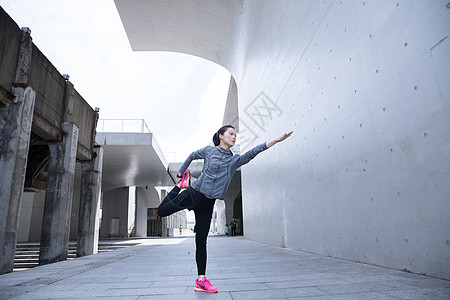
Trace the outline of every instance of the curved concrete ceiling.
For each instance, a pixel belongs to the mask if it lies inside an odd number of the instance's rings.
[[[235,33],[239,23],[239,16],[242,11],[243,1],[226,1],[220,0],[198,1],[191,0],[161,1],[115,0],[115,3],[132,47],[133,51],[170,51],[190,54],[207,59],[229,69],[232,55],[232,47],[235,43]]]

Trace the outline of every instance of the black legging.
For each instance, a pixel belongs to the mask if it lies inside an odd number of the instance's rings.
[[[163,200],[158,208],[158,215],[161,217],[166,217],[178,211],[185,209],[193,210],[195,214],[195,218],[196,222],[194,231],[196,232],[195,240],[196,244],[196,259],[198,275],[205,275],[206,268],[207,254],[206,248],[207,238],[210,226],[215,199],[209,199],[201,193],[189,186],[187,189],[180,193],[181,189],[176,185]]]

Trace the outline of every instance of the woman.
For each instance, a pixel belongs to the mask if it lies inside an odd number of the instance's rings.
[[[277,139],[259,145],[242,155],[233,155],[230,149],[235,144],[236,138],[236,132],[234,127],[230,125],[222,126],[214,135],[213,140],[215,147],[208,146],[191,153],[179,170],[177,177],[181,178],[183,174],[189,166],[192,160],[200,159],[204,159],[204,165],[201,174],[195,182],[180,194],[179,180],[176,186],[172,189],[164,199],[158,208],[158,215],[162,217],[168,216],[178,211],[185,209],[194,210],[196,223],[194,231],[196,232],[195,240],[196,244],[196,258],[198,277],[195,281],[195,291],[201,291],[211,293],[217,292],[217,288],[212,285],[205,277],[207,255],[206,250],[206,242],[213,210],[215,199],[224,199],[227,190],[231,180],[237,168],[247,163],[259,153],[284,140],[290,136],[292,132],[283,134]]]

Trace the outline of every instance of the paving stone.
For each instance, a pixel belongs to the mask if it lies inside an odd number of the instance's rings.
[[[28,299],[125,299],[174,299],[178,300],[205,299],[225,300],[254,299],[306,299],[325,300],[356,299],[450,299],[450,281],[383,268],[374,266],[276,247],[239,238],[212,236],[208,239],[208,254],[207,277],[220,291],[214,295],[194,291],[194,282],[197,275],[195,260],[195,244],[192,237],[178,238],[166,238],[128,239],[128,242],[137,242],[139,245],[43,266],[23,271],[0,275],[0,300],[7,299],[15,300]]]

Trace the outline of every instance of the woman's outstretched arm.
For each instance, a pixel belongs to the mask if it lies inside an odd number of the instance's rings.
[[[266,142],[267,149],[268,148],[269,148],[276,144],[277,143],[283,141],[289,137],[290,137],[293,132],[292,130],[291,132],[287,133],[285,133],[276,139],[273,140],[269,142]]]

